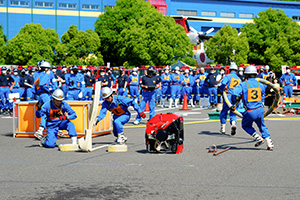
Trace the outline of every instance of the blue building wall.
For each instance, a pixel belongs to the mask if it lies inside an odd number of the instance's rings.
[[[105,11],[106,6],[115,6],[115,0],[0,0],[0,23],[3,27],[4,32],[8,37],[10,39],[16,35],[25,24],[30,23],[39,23],[45,28],[51,28],[56,29],[60,37],[63,33],[67,31],[70,25],[74,24],[81,30],[94,29],[94,24],[100,14]],[[251,14],[255,16],[260,12],[265,10],[270,7],[274,8],[283,9],[286,14],[290,17],[298,16],[300,19],[300,3],[294,2],[287,2],[260,0],[175,0],[165,0],[168,6],[167,9],[167,15],[180,15],[207,18],[213,20],[209,22],[197,21],[189,21],[190,26],[199,31],[205,31],[214,26],[215,30],[211,35],[215,34],[224,24],[229,24],[233,27],[239,29],[244,23],[252,21],[251,17],[240,16],[240,14]],[[14,2],[25,2],[26,5],[10,5]],[[69,4],[74,7],[67,8],[67,7],[62,8],[58,7],[62,4],[64,5]],[[224,16],[224,13],[233,13],[234,16]],[[207,16],[207,13],[211,13],[215,13],[215,16]],[[48,2],[48,7],[40,7],[41,2],[43,6]]]

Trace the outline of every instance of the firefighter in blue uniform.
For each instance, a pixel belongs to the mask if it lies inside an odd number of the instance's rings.
[[[264,122],[264,109],[262,100],[263,94],[266,90],[267,86],[258,82],[255,78],[257,74],[256,67],[251,65],[246,68],[245,73],[247,77],[247,81],[243,82],[235,88],[232,92],[232,96],[231,98],[233,105],[236,101],[237,97],[242,97],[242,100],[247,110],[243,113],[242,124],[242,128],[250,135],[255,138],[256,142],[255,147],[258,147],[266,141],[268,150],[273,150],[274,146],[272,141],[270,137],[269,131]],[[257,133],[253,127],[253,122],[255,122],[260,131],[262,136]],[[234,110],[234,106],[229,109]]]
[[[115,78],[113,74],[112,73],[111,68],[107,68],[106,71],[106,75],[108,82],[109,83],[105,86],[108,87],[112,88],[115,82]]]
[[[84,76],[85,88],[83,94],[83,100],[92,100],[93,88],[94,82],[95,84],[95,79],[92,75],[91,73],[91,69],[86,69],[86,75]]]
[[[100,75],[97,79],[96,81],[101,81],[101,88],[106,87],[107,87],[108,83],[109,85],[107,75],[106,76],[105,71],[104,69],[100,69]],[[100,93],[100,100],[103,100],[102,96],[102,92],[101,91]],[[102,91],[102,89],[100,90]]]
[[[269,76],[268,72],[266,72],[266,68],[265,67],[261,67],[260,71],[261,69],[261,73],[258,75],[256,76],[259,78],[265,79],[266,80]],[[269,67],[267,64],[268,68],[269,68]]]
[[[286,97],[291,97],[293,93],[293,86],[295,86],[297,81],[297,80],[294,74],[292,72],[291,74],[290,66],[287,66],[286,69],[286,73],[285,73],[281,76],[279,80],[280,80],[280,82],[283,87],[284,92]]]
[[[244,75],[244,68],[243,67],[239,67],[239,70],[238,75],[242,82],[246,81],[246,75]]]
[[[21,70],[20,77],[20,85],[19,92],[21,101],[25,101],[27,99],[26,94],[26,88],[25,81],[27,77],[26,78],[27,74],[26,76],[26,71],[28,71],[27,68],[25,68]]]
[[[167,66],[165,69],[164,74],[161,75],[161,87],[162,103],[162,107],[165,107],[165,103],[166,99],[169,99],[169,103],[170,103],[171,91],[171,85],[172,81],[171,76],[169,72],[170,68]],[[169,108],[171,106],[170,104]]]
[[[68,76],[71,74],[67,72],[69,71],[68,70],[66,66],[67,65],[63,65],[62,67],[62,71],[58,76],[62,79],[61,84],[62,84],[61,88],[65,95],[66,95],[68,91],[68,87],[66,83],[66,79],[68,79]]]
[[[128,93],[127,95],[127,87],[128,77],[125,73],[123,68],[120,68],[119,70],[119,74],[120,74],[118,78],[116,79],[117,85],[116,92],[117,90],[118,95],[127,97]]]
[[[56,77],[53,71],[54,69],[56,72],[56,66],[53,66],[51,71],[50,68],[47,72],[47,73],[49,76],[50,80],[50,84],[49,88],[50,92],[51,93],[57,89],[58,89],[57,75]]]
[[[142,99],[140,105],[142,112],[144,112],[147,102],[149,102],[149,119],[153,118],[155,114],[155,89],[159,87],[159,83],[157,82],[157,78],[158,77],[154,76],[155,72],[155,70],[153,67],[149,67],[147,71],[147,75],[143,77],[141,82],[142,94]],[[142,118],[140,115],[138,115],[134,123],[135,125],[139,124]]]
[[[192,88],[192,93],[194,105],[197,105],[198,104],[200,100],[199,89],[199,84],[198,86],[199,80],[199,75],[197,75],[197,70],[195,69],[191,71],[193,72],[189,74],[192,76],[193,80],[191,84]]]
[[[33,78],[33,74],[35,73],[33,68],[29,70],[29,74],[26,76],[24,84],[25,84],[26,90],[26,101],[30,101],[34,100],[34,93],[33,82],[34,84]]]
[[[49,62],[45,61],[41,61],[39,65],[41,71],[34,73],[33,77],[34,81],[34,85],[35,91],[34,91],[37,96],[37,100],[42,104],[46,102],[50,101],[50,92],[49,88],[50,84],[50,78],[48,74],[47,73],[48,70],[50,70],[51,66]]]
[[[156,89],[155,90],[155,101],[158,105],[160,103],[162,94],[161,89],[161,87],[160,87]],[[161,82],[161,72],[163,71],[159,71],[155,70],[155,73],[154,77],[155,75],[157,79],[157,83],[160,84]]]
[[[175,68],[175,72],[176,73],[172,74],[171,78],[172,82],[171,87],[171,96],[170,101],[169,108],[173,108],[172,107],[173,102],[174,100],[175,108],[178,108],[178,105],[179,99],[181,95],[181,75],[178,67]]]
[[[102,90],[102,96],[104,99],[104,103],[103,101],[102,107],[99,114],[95,120],[94,125],[98,125],[96,124],[103,119],[106,115],[107,111],[109,111],[113,113],[113,133],[116,138],[116,142],[119,144],[123,144],[127,141],[127,137],[124,134],[123,130],[123,126],[130,120],[131,114],[128,110],[128,107],[131,106],[137,111],[138,115],[144,118],[146,116],[145,115],[140,108],[136,102],[131,99],[130,98],[121,96],[122,95],[114,96],[112,95],[113,93],[112,89],[108,87],[104,87]]]
[[[47,102],[42,106],[41,111],[41,122],[40,126],[38,130],[35,134],[36,137],[41,140],[41,145],[48,148],[55,148],[57,139],[57,134],[59,130],[66,130],[71,138],[73,144],[77,144],[77,134],[74,123],[69,120],[73,120],[77,118],[76,112],[74,111],[68,103],[64,102],[64,92],[60,89],[58,89],[53,92],[52,96],[52,100]],[[43,130],[47,127],[47,136],[43,137]]]
[[[19,74],[18,69],[14,68],[16,69],[13,69],[13,75],[10,76],[14,79],[14,83],[15,82],[13,89],[12,88],[11,93],[20,93],[20,78]]]
[[[69,86],[69,90],[67,94],[67,100],[81,100],[83,96],[83,92],[85,87],[84,76],[80,73],[78,73],[78,66],[76,65],[75,64],[72,68],[73,73],[70,75],[66,81],[67,85]]]
[[[209,74],[207,75],[206,82],[208,83],[209,99],[210,104],[210,108],[214,108],[216,107],[217,99],[217,87],[218,87],[216,79],[217,75],[217,73],[213,66],[211,66],[210,70],[211,70]]]
[[[13,78],[8,74],[7,73],[7,69],[4,65],[1,70],[0,81],[0,114],[11,114],[9,113],[13,111],[9,110],[11,109],[9,105],[9,96],[10,92],[14,86],[15,83]]]
[[[128,83],[130,88],[130,93],[131,99],[132,99],[137,103],[138,101],[140,92],[139,91],[139,84],[140,80],[139,80],[140,78],[137,73],[137,68],[133,68],[132,73],[129,77],[128,79]]]
[[[205,102],[206,100],[207,109],[209,106],[209,93],[206,80],[208,74],[205,71],[204,67],[201,67],[200,70],[200,72],[198,76],[199,76],[199,81],[198,86],[199,84],[199,90],[201,105],[202,108],[205,108]]]
[[[194,107],[193,102],[192,95],[191,97],[192,91],[191,83],[193,82],[193,78],[192,77],[189,73],[189,71],[187,68],[184,72],[184,75],[181,76],[182,89],[182,93],[183,97],[186,93],[187,99],[187,100],[190,104],[193,108]]]
[[[235,88],[241,83],[241,81],[237,74],[238,68],[236,64],[235,63],[231,63],[230,68],[229,66],[230,73],[223,78],[221,82],[220,89],[221,94],[223,94],[223,92],[227,87],[227,91],[226,91],[229,101],[231,101],[231,96],[234,89]],[[224,100],[223,107],[220,114],[220,119],[221,127],[220,132],[223,134],[225,134],[225,128],[226,124],[227,116],[229,109],[228,105],[227,105]],[[236,133],[236,121],[237,123],[236,115],[231,110],[230,112],[230,117],[231,131],[231,135],[235,135]]]

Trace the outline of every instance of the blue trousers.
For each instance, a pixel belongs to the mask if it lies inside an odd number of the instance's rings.
[[[114,119],[113,122],[113,133],[115,137],[118,137],[118,134],[123,133],[123,126],[129,121],[131,116],[130,112],[127,112],[122,115],[114,115],[113,118]]]
[[[30,101],[34,100],[34,92],[33,94],[34,89],[32,88],[26,88],[25,92],[26,94],[26,101]]]
[[[26,96],[26,90],[25,92],[26,88],[19,88],[20,100],[22,101],[26,101],[27,97]]]
[[[197,86],[193,86],[192,89],[192,94],[194,95],[193,98],[194,101],[199,101],[200,99],[199,91],[199,87]]]
[[[225,103],[223,103],[223,107],[220,114],[220,120],[221,124],[226,124],[227,116],[228,110],[229,112],[229,108],[228,105],[224,102],[226,101],[222,101]],[[233,120],[234,121],[236,122],[237,121],[236,117],[236,113],[235,115],[231,110],[230,113],[230,123],[231,125]],[[231,94],[228,94],[227,96],[230,101],[231,98]]]
[[[125,88],[118,88],[118,95],[126,97],[128,96],[128,92],[126,87],[124,92],[123,89]]]
[[[56,145],[57,136],[58,130],[67,130],[70,137],[74,137],[77,136],[77,132],[76,131],[75,126],[71,121],[65,120],[64,121],[52,122],[48,122],[46,123],[47,131],[47,136],[45,142],[45,146],[49,148],[54,148]]]
[[[192,98],[191,93],[192,95],[192,87],[188,87],[190,86],[186,87],[184,87],[186,86],[182,87],[182,94],[183,98],[185,93],[187,96],[187,100],[191,100]]]
[[[201,98],[205,97],[206,98],[210,97],[209,96],[209,92],[208,87],[204,86],[200,86],[199,89],[199,93]]]
[[[179,85],[177,86],[171,86],[171,98],[174,100],[179,98],[181,94],[181,86]]]
[[[83,92],[83,98],[81,99],[86,100],[92,100],[92,98],[93,88],[91,87],[86,87]]]
[[[294,86],[284,86],[283,89],[286,96],[287,97],[291,97],[293,93],[293,88],[292,87]]]
[[[139,87],[137,86],[130,86],[130,91],[131,99],[135,100],[135,99],[139,100],[140,90],[139,92]]]
[[[61,88],[64,93],[65,97],[67,95],[68,91],[68,86],[65,84],[63,84]]]
[[[142,95],[142,99],[140,105],[141,110],[144,112],[147,102],[149,102],[149,119],[153,118],[155,114],[155,92],[151,92],[143,91]],[[136,119],[137,121],[141,121],[142,118],[138,115],[137,115]]]
[[[262,138],[266,138],[271,136],[270,135],[268,129],[265,125],[264,120],[264,109],[265,108],[261,107],[258,109],[250,111],[246,111],[243,116],[242,121],[242,127],[248,134],[252,136],[256,131],[255,130],[252,126],[254,121],[256,123],[262,135]]]
[[[80,92],[80,90],[69,90],[67,96],[67,100],[79,100],[78,95]]]
[[[43,103],[50,101],[51,97],[50,94],[44,93],[43,94],[37,95],[37,100]],[[41,114],[39,110],[36,110],[36,117],[39,118],[41,117]]]
[[[161,88],[161,92],[162,98],[167,98],[168,100],[171,96],[170,97],[171,93],[171,87],[169,86],[162,86]]]
[[[210,97],[210,103],[213,104],[217,104],[217,88],[215,87],[210,87],[208,88]]]
[[[1,98],[0,104],[0,108],[2,109],[11,109],[13,107],[11,105],[11,108],[10,108],[10,104],[8,99],[9,97],[10,91],[9,87],[0,87],[0,100]]]

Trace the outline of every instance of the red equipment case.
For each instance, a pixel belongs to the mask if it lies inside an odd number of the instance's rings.
[[[147,122],[147,126],[145,134],[145,140],[146,148],[150,153],[157,152],[168,152],[177,154],[182,153],[183,149],[184,132],[183,129],[183,117],[178,114],[169,113],[165,114],[157,114],[151,119]]]

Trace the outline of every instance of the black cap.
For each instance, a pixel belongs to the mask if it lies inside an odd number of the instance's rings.
[[[290,69],[290,66],[286,66],[286,69]]]

